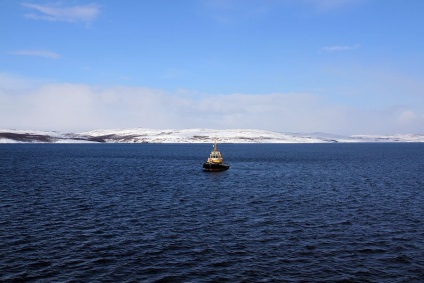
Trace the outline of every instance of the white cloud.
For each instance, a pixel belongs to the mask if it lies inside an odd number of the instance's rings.
[[[43,84],[44,82],[32,79],[32,80],[25,78],[13,75],[11,75],[7,73],[0,73],[0,89],[6,90],[10,91],[9,95],[11,95],[10,93],[11,92],[18,91],[24,89],[33,89]]]
[[[323,51],[330,52],[335,52],[348,51],[357,49],[361,47],[359,44],[354,44],[356,45],[343,45],[327,46],[322,48]]]
[[[31,56],[46,57],[44,58],[56,59],[60,58],[60,55],[54,52],[46,50],[17,50],[9,53],[15,55]]]
[[[22,3],[22,6],[31,10],[32,10],[32,13],[28,13],[24,16],[31,19],[53,21],[75,22],[79,22],[88,23],[92,21],[100,14],[100,7],[94,4],[74,6],[65,7],[57,4],[53,5],[44,5],[28,3]]]
[[[310,93],[231,94],[227,95],[206,95],[200,96],[187,91],[179,91],[175,93],[168,93],[160,90],[137,87],[97,87],[80,84],[46,84],[28,89],[0,89],[0,128],[72,131],[79,131],[103,128],[124,128],[141,127],[162,129],[171,128],[179,129],[184,128],[252,128],[288,132],[324,132],[340,134],[375,134],[420,133],[424,122],[424,112],[420,109],[388,107],[381,109],[367,110],[330,103],[321,97]]]

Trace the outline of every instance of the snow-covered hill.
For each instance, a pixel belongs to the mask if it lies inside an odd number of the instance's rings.
[[[30,143],[84,143],[88,142],[97,143],[202,143],[212,143],[216,137],[219,143],[324,143],[341,142],[345,143],[360,142],[424,142],[424,135],[396,135],[388,136],[366,135],[344,136],[321,133],[314,133],[310,134],[302,133],[282,133],[269,131],[249,129],[229,129],[225,130],[209,129],[157,130],[152,129],[137,128],[133,129],[97,130],[79,133],[70,133],[51,131],[28,131],[0,129],[0,143],[15,143],[19,142]]]

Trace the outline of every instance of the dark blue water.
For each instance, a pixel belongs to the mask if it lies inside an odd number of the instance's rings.
[[[418,282],[424,280],[424,144],[401,144],[219,145],[224,158],[232,166],[228,171],[213,173],[202,172],[201,165],[210,154],[211,145],[98,144],[88,145],[16,145],[0,145],[0,281],[59,282],[303,282]]]

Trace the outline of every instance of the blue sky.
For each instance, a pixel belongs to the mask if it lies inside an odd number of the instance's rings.
[[[127,128],[132,127],[155,128],[250,128],[288,132],[327,132],[341,134],[375,134],[424,133],[424,0],[237,0],[77,1],[26,1],[2,0],[0,6],[0,128],[78,131],[102,128]]]

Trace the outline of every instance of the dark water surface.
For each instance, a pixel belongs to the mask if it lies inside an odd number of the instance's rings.
[[[212,145],[188,144],[102,144],[80,145],[13,144],[0,146],[0,281],[61,282],[315,282],[424,282],[424,144],[332,144],[250,145],[222,144],[220,148],[231,169],[218,173],[203,173],[201,166],[210,153]]]

